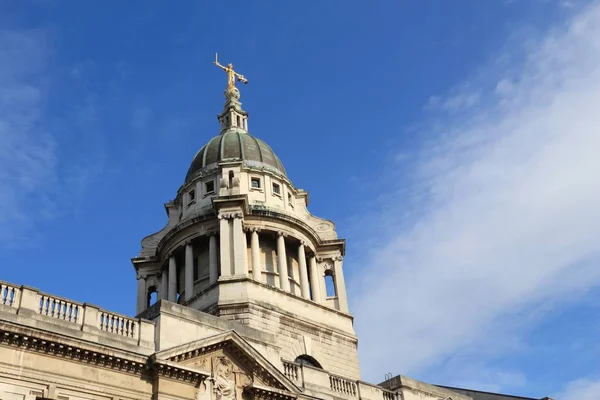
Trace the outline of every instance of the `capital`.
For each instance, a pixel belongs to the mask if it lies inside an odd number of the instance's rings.
[[[280,237],[284,237],[285,239],[288,235],[288,234],[282,231],[278,231],[277,234]]]

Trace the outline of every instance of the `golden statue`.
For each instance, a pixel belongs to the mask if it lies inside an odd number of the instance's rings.
[[[235,87],[235,81],[237,77],[237,80],[246,84],[248,83],[248,80],[242,75],[238,73],[233,70],[233,65],[230,63],[226,66],[221,65],[218,61],[218,56],[216,52],[215,56],[215,60],[214,64],[224,70],[228,75],[228,89],[231,89]]]

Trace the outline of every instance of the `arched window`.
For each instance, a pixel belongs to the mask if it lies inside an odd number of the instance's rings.
[[[329,297],[336,297],[337,295],[335,288],[335,282],[333,272],[330,270],[326,270],[325,273],[325,280],[326,296]]]
[[[147,297],[147,303],[146,308],[150,307],[158,301],[158,291],[156,287],[155,286],[151,286],[148,290]]]
[[[233,173],[233,171],[229,171],[229,187],[230,189],[233,188],[234,171]]]
[[[309,355],[304,354],[299,356],[295,359],[295,362],[299,364],[308,366],[316,368],[322,369],[322,367],[320,363],[314,358]]]

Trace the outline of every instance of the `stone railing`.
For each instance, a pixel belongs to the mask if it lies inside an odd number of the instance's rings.
[[[284,374],[290,379],[293,381],[298,381],[300,377],[300,365],[291,362],[283,361]]]
[[[20,288],[6,282],[0,281],[0,305],[3,305],[11,307],[12,306],[19,303]]]
[[[39,293],[40,301],[39,312],[40,314],[70,322],[77,323],[82,317],[83,304],[74,302],[54,296]]]
[[[129,343],[152,348],[154,347],[154,323],[140,318],[133,318],[105,310],[89,304],[77,302],[41,292],[36,289],[25,286],[17,286],[0,280],[0,310],[35,319],[41,319],[48,322],[59,323],[62,327],[74,329],[115,338],[117,336],[128,339]]]
[[[358,393],[357,392],[357,382],[353,381],[334,375],[329,375],[330,388],[332,391],[352,397],[356,397]]]
[[[382,395],[384,400],[395,400],[396,396],[394,392],[386,390],[382,390]]]
[[[99,325],[101,330],[104,331],[123,336],[134,338],[134,339],[138,337],[138,321],[132,318],[106,311],[100,310],[99,315]]]
[[[349,379],[338,375],[332,374],[322,369],[293,362],[282,360],[284,374],[291,380],[300,387],[309,389],[314,392],[321,392],[328,393],[335,398],[354,400],[396,400],[397,397],[395,392],[387,390],[379,386],[370,384],[357,380]]]

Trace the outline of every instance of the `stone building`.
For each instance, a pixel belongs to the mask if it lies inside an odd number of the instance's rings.
[[[167,223],[163,229],[143,239],[141,253],[132,260],[137,276],[137,317],[132,317],[23,286],[0,281],[0,400],[130,400],[147,399],[192,400],[304,400],[315,399],[334,400],[430,400],[506,399],[510,397],[478,397],[476,392],[435,386],[399,375],[378,385],[361,381],[355,334],[344,282],[345,241],[339,238],[331,221],[312,215],[308,210],[308,192],[293,186],[280,159],[265,142],[249,134],[248,115],[241,107],[239,90],[232,84],[226,89],[224,110],[218,117],[220,132],[198,151],[174,199],[165,204]]]

